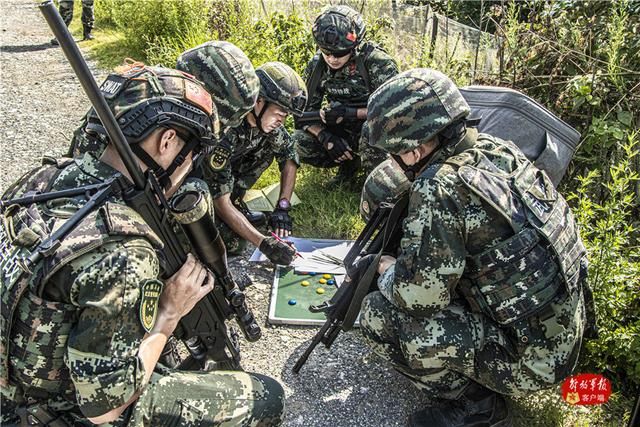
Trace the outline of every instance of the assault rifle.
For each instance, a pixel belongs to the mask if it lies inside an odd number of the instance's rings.
[[[353,326],[359,313],[363,299],[370,292],[376,290],[376,277],[379,260],[383,254],[391,254],[395,256],[402,233],[402,219],[406,216],[409,196],[408,192],[397,198],[394,204],[384,203],[380,204],[346,256],[344,262],[347,272],[345,280],[333,297],[320,305],[308,307],[311,312],[324,312],[327,320],[313,338],[311,343],[293,367],[293,372],[298,373],[312,352],[319,343],[323,343],[329,349],[341,331],[349,331]]]
[[[78,48],[52,1],[48,0],[38,6],[65,54],[106,131],[110,141],[116,148],[131,178],[133,185],[120,174],[102,185],[69,190],[65,190],[64,196],[87,194],[92,194],[87,203],[58,230],[42,243],[24,263],[27,268],[54,251],[67,234],[90,212],[115,194],[121,196],[129,206],[139,213],[165,245],[159,252],[164,278],[168,278],[180,269],[186,260],[188,254],[182,243],[180,234],[186,234],[194,251],[200,259],[215,275],[215,288],[194,307],[190,313],[182,318],[175,332],[176,337],[183,340],[191,356],[180,365],[180,369],[205,368],[240,369],[240,358],[237,335],[229,335],[225,321],[235,318],[248,341],[254,341],[260,338],[261,332],[251,311],[246,305],[244,295],[235,282],[227,267],[226,250],[219,233],[209,213],[205,211],[196,221],[178,225],[174,217],[202,203],[202,195],[196,192],[188,192],[174,198],[170,207],[156,178],[151,171],[143,173]],[[22,203],[46,200],[63,196],[55,193],[25,197]]]
[[[316,111],[307,111],[303,112],[301,116],[295,118],[296,123],[320,122],[322,122],[320,115],[320,111],[318,110]]]
[[[307,111],[303,112],[301,116],[295,118],[296,125],[312,122],[320,123],[324,124],[321,118],[320,113],[320,109],[315,111]],[[354,122],[361,122],[363,121],[355,118],[348,118],[339,124]],[[348,106],[351,108],[366,108],[366,104],[362,107]],[[335,103],[331,105],[339,105],[339,103]]]

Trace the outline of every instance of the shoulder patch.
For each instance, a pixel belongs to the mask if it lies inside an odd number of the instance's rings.
[[[216,171],[220,171],[227,165],[228,161],[231,156],[232,148],[224,144],[218,144],[213,150],[210,155],[209,160],[209,164],[212,170]]]
[[[139,314],[141,323],[145,331],[150,332],[153,327],[154,327],[157,317],[159,298],[163,289],[163,283],[157,279],[147,279],[141,283],[141,294]]]

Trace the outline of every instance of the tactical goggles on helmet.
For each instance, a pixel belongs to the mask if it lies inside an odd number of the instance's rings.
[[[319,47],[319,50],[324,54],[328,56],[331,56],[335,58],[342,58],[352,53],[353,49],[339,50],[340,51],[330,50],[323,47]]]
[[[303,115],[302,114],[306,104],[306,96],[303,91],[299,91],[299,93],[293,96],[285,91],[281,90],[273,79],[264,71],[257,68],[256,73],[260,79],[265,94],[268,101],[275,103],[290,113],[297,116]]]

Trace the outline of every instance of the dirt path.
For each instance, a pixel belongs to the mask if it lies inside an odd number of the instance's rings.
[[[281,380],[287,393],[287,418],[285,426],[405,426],[406,415],[423,404],[422,397],[407,380],[381,364],[361,342],[358,331],[340,336],[330,353],[322,348],[317,349],[299,375],[291,374],[291,367],[306,347],[316,328],[269,326],[266,321],[273,272],[270,265],[257,267],[242,258],[232,260],[233,267],[247,271],[255,283],[247,292],[250,303],[263,330],[263,338],[254,344],[243,342],[243,364],[246,370],[269,375]],[[38,165],[43,155],[60,156],[66,153],[71,134],[90,105],[60,49],[50,46],[51,35],[33,0],[0,0],[0,165],[0,193],[23,173]],[[97,75],[105,76],[104,70]]]

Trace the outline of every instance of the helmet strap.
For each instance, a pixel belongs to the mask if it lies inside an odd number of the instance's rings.
[[[264,103],[261,110],[260,111],[256,116],[255,112],[255,108],[252,112],[254,116],[256,123],[256,125],[258,128],[262,133],[266,133],[263,128],[262,125],[262,118],[268,108],[269,102],[264,99],[263,97]]]
[[[403,171],[408,180],[412,182],[414,181],[422,169],[428,164],[432,157],[431,154],[413,165],[409,165],[405,164],[400,155],[395,154],[391,154],[391,157],[396,161]]]
[[[183,164],[188,154],[198,145],[199,141],[195,138],[190,138],[181,149],[167,169],[162,168],[142,147],[140,144],[132,144],[131,149],[136,155],[147,167],[153,171],[158,181],[166,191],[171,187],[172,183],[170,178],[177,168]]]

